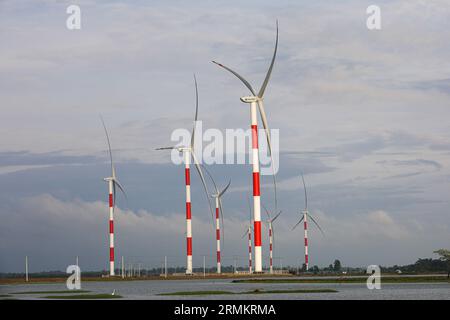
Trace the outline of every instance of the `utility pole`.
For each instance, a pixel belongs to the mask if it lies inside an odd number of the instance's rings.
[[[25,274],[26,282],[30,281],[29,280],[28,273],[28,256],[26,256],[25,259]]]
[[[206,258],[207,257],[203,256],[203,274],[205,278],[206,276]]]
[[[234,257],[234,273],[238,272],[237,271],[236,266],[236,257]]]
[[[123,279],[125,275],[124,272],[124,258],[122,255],[121,260],[121,275],[122,279]]]
[[[165,256],[164,265],[164,269],[165,271],[164,270],[165,278],[167,278],[167,256]]]
[[[140,277],[141,273],[141,263],[138,263],[138,277]]]

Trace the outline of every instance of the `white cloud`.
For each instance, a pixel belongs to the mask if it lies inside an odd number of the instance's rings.
[[[44,194],[39,196],[21,199],[14,208],[1,208],[0,213],[2,223],[0,227],[0,255],[9,259],[2,259],[0,270],[15,270],[25,254],[33,261],[33,270],[52,269],[62,269],[78,254],[82,260],[85,269],[96,269],[107,266],[108,240],[108,213],[107,204],[103,202],[86,202],[81,200],[63,201],[49,195]],[[417,220],[410,223],[396,221],[389,213],[381,210],[343,218],[314,211],[314,216],[325,232],[325,237],[321,236],[315,226],[310,222],[310,243],[314,264],[325,265],[338,256],[345,256],[347,263],[363,264],[368,257],[347,257],[352,252],[387,250],[387,256],[393,252],[385,246],[395,243],[391,248],[406,248],[425,239],[430,230],[440,236],[449,230],[427,225],[417,228]],[[185,226],[184,213],[175,213],[164,216],[157,216],[143,209],[136,213],[117,208],[115,214],[116,248],[116,256],[124,255],[127,261],[141,262],[148,266],[159,266],[165,255],[169,256],[171,265],[184,265],[185,235]],[[284,258],[284,264],[295,264],[302,251],[302,233],[300,229],[291,232],[291,227],[296,222],[287,216],[282,215],[275,225],[275,258]],[[225,219],[226,233],[223,251],[224,263],[228,265],[233,264],[233,256],[238,256],[239,265],[246,265],[246,239],[241,238],[247,222],[235,218]],[[193,217],[194,242],[194,263],[200,266],[203,255],[207,256],[208,265],[213,265],[215,257],[215,240],[209,217]],[[396,258],[408,262],[417,258],[417,251],[407,253],[403,252]],[[264,227],[263,234],[264,256],[266,261],[267,251],[267,231]],[[391,257],[392,264],[399,261]],[[384,263],[383,257],[377,257]]]

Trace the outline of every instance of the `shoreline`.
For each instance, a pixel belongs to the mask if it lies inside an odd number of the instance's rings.
[[[205,276],[198,274],[188,276],[184,275],[152,276],[145,276],[130,278],[121,278],[120,276],[112,277],[82,277],[82,281],[88,282],[118,282],[141,281],[160,281],[183,280],[204,280],[208,279],[215,280],[231,280],[235,283],[364,283],[370,275],[347,275],[343,276],[323,275],[302,275],[298,276],[289,274],[257,274],[253,275],[245,274],[224,274],[220,275],[214,274],[208,274]],[[412,274],[406,275],[386,274],[381,276],[381,281],[388,283],[406,283],[437,282],[450,283],[447,274]],[[20,278],[0,278],[0,285],[47,284],[60,283],[64,283],[69,275],[62,277],[49,277],[29,278],[28,282]]]

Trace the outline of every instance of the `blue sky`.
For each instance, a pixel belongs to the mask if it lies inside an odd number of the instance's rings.
[[[0,97],[0,271],[21,271],[25,254],[30,256],[31,270],[64,269],[78,254],[85,270],[107,267],[107,190],[102,178],[108,174],[106,144],[98,114],[102,114],[109,128],[119,175],[129,194],[129,203],[118,198],[117,223],[117,254],[150,266],[159,265],[166,254],[172,264],[184,265],[184,197],[182,167],[172,165],[168,154],[153,149],[169,142],[172,130],[191,127],[194,108],[192,74],[196,72],[200,95],[200,117],[205,128],[248,128],[248,111],[238,98],[247,92],[240,83],[210,62],[215,59],[237,69],[259,88],[269,63],[274,43],[275,19],[279,19],[280,37],[278,56],[264,100],[271,128],[280,130],[279,208],[284,211],[276,226],[275,257],[283,257],[283,264],[294,264],[303,256],[302,231],[291,232],[303,204],[303,192],[299,175],[304,171],[310,194],[310,210],[327,234],[323,238],[314,228],[310,231],[310,263],[324,266],[339,258],[344,265],[399,264],[415,262],[416,258],[433,256],[432,251],[450,243],[449,192],[450,181],[450,61],[450,43],[445,35],[450,26],[450,9],[445,1],[374,1],[256,2],[196,2],[192,4],[176,1],[5,1],[0,1]],[[222,186],[231,178],[233,183],[224,199],[226,231],[225,262],[231,264],[233,255],[242,257],[240,264],[246,264],[246,244],[241,238],[248,214],[246,196],[251,170],[248,166],[216,165],[208,167]],[[212,266],[214,257],[214,237],[199,179],[193,177],[194,263],[200,265],[205,254]],[[74,3],[81,5],[83,29],[69,32],[65,26],[67,5]],[[366,8],[373,3],[381,6],[382,30],[370,32],[366,27]],[[263,203],[273,207],[269,176],[263,179]]]

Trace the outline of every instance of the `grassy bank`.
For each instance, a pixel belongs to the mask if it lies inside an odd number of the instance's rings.
[[[298,279],[248,279],[233,280],[232,283],[366,283],[367,279],[366,277],[343,277],[341,278],[314,278],[310,279],[306,278]],[[449,280],[444,276],[431,276],[403,277],[396,277],[382,276],[381,279],[382,283],[414,283],[441,282],[445,282],[449,283]]]
[[[240,274],[226,273],[220,274],[210,273],[203,277],[203,274],[185,275],[169,275],[166,277],[157,275],[153,275],[138,277],[130,277],[122,278],[119,276],[107,277],[101,277],[83,276],[83,273],[81,276],[83,282],[88,281],[104,282],[117,281],[136,281],[159,280],[192,280],[215,279],[238,279],[258,277],[258,278],[271,277],[293,277],[289,274],[256,274],[252,275],[246,274]],[[27,283],[24,278],[0,278],[0,285],[30,284],[40,284],[63,283],[67,281],[67,276],[63,276],[59,277],[37,277],[35,278],[31,277]]]
[[[12,294],[18,295],[29,294],[75,294],[84,293],[88,293],[91,291],[83,290],[60,290],[58,291],[32,291],[16,292],[9,293]]]
[[[95,299],[119,299],[123,297],[119,295],[103,294],[83,294],[81,295],[55,295],[42,297],[42,298],[49,299],[72,299],[76,300]]]
[[[339,291],[331,289],[305,289],[283,290],[265,290],[255,289],[255,290],[239,292],[221,291],[195,291],[181,292],[163,293],[157,295],[164,296],[199,296],[220,295],[231,295],[254,294],[282,294],[305,293],[334,293]]]

